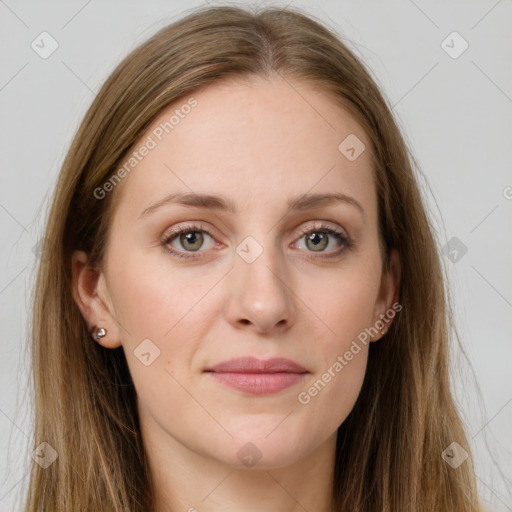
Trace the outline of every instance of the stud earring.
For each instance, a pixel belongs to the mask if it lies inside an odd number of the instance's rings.
[[[107,333],[106,329],[104,328],[98,328],[94,327],[91,334],[94,340],[96,341],[100,341]]]

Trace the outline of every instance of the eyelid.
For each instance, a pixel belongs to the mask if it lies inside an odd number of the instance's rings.
[[[319,224],[315,224],[314,220],[313,223],[303,228],[301,228],[300,232],[301,236],[302,236],[312,231],[316,230],[320,231],[326,229],[324,230],[329,230],[333,231],[342,236],[350,240],[350,237],[346,230],[342,228],[336,224],[332,224],[322,220],[323,221],[316,221]]]

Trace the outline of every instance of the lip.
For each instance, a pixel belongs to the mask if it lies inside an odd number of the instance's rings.
[[[205,369],[204,371],[223,384],[241,391],[252,394],[268,394],[275,393],[294,385],[301,381],[309,372],[296,362],[283,358],[273,358],[265,360],[261,360],[253,357],[241,357],[222,362],[212,367]]]
[[[253,357],[240,357],[225,361],[220,363],[212,367],[206,368],[205,371],[220,373],[250,373],[254,374],[261,373],[307,373],[307,370],[297,363],[291,360],[283,358],[272,358],[264,360]]]

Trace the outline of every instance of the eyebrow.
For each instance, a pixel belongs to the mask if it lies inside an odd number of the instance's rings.
[[[145,217],[151,213],[159,209],[166,204],[178,204],[189,207],[204,208],[222,211],[226,211],[235,214],[237,213],[237,209],[234,203],[229,199],[219,196],[207,194],[189,193],[173,193],[151,205],[142,211],[138,218]],[[323,193],[321,194],[304,194],[289,200],[287,206],[287,213],[293,211],[301,211],[328,206],[332,204],[341,203],[347,204],[352,206],[359,210],[363,217],[366,215],[362,205],[354,198],[345,194],[339,193]]]

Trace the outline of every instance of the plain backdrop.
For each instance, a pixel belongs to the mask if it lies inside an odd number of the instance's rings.
[[[484,502],[494,511],[512,511],[512,278],[511,273],[512,251],[512,115],[512,0],[450,1],[401,0],[373,1],[321,0],[291,3],[320,18],[349,41],[352,48],[366,62],[384,93],[421,168],[420,180],[450,278],[456,321],[470,365],[456,352],[455,362],[462,372],[455,379],[457,395],[476,460],[478,482]],[[182,16],[186,10],[202,4],[191,1],[80,0],[53,2],[0,0],[0,177],[0,224],[1,228],[0,263],[1,344],[0,377],[0,511],[10,512],[20,510],[19,500],[27,488],[31,440],[31,403],[16,404],[19,390],[26,389],[29,369],[26,350],[38,243],[43,234],[44,214],[67,148],[80,121],[103,81],[124,56],[158,29]],[[56,43],[57,49],[45,59],[33,47],[41,37],[47,37],[46,52]]]

